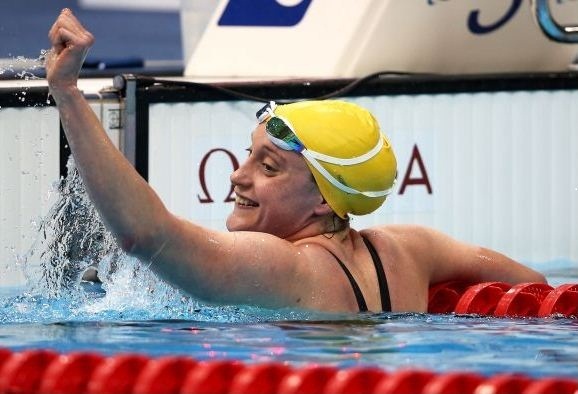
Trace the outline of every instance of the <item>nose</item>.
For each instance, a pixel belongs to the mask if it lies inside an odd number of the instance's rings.
[[[233,172],[230,176],[230,180],[233,185],[236,186],[246,186],[249,184],[250,180],[247,171],[247,161],[245,161],[235,170]]]

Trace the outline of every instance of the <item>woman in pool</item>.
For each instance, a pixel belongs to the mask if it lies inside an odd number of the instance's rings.
[[[235,206],[227,221],[228,232],[217,232],[179,218],[169,212],[152,189],[113,145],[77,86],[77,77],[86,54],[94,39],[69,10],[64,9],[49,32],[52,49],[45,65],[50,91],[57,104],[65,131],[78,168],[91,198],[104,221],[125,251],[136,256],[166,280],[198,298],[212,303],[249,304],[272,308],[291,307],[330,311],[426,311],[429,286],[449,279],[466,281],[545,282],[542,275],[494,251],[459,242],[433,229],[412,225],[377,226],[359,232],[349,227],[348,214],[369,214],[384,202],[395,181],[396,163],[392,148],[371,114],[359,106],[342,101],[307,102],[278,106],[271,103],[258,113],[258,124],[252,134],[249,158],[231,176],[236,195]]]

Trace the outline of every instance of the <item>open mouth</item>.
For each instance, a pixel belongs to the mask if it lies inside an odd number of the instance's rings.
[[[258,205],[257,203],[251,200],[241,196],[237,195],[235,197],[235,203],[238,205],[246,207],[257,207]]]

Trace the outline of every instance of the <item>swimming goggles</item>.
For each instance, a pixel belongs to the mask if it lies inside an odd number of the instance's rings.
[[[328,181],[334,186],[345,193],[362,195],[373,198],[386,196],[390,194],[393,190],[395,183],[389,188],[385,190],[375,191],[359,191],[344,184],[335,178],[323,167],[319,161],[344,166],[354,165],[362,163],[370,159],[380,152],[384,144],[384,137],[381,135],[376,145],[369,151],[362,155],[351,158],[338,158],[307,149],[304,145],[298,138],[290,122],[286,119],[275,114],[276,103],[272,101],[255,113],[259,123],[266,122],[266,132],[271,142],[281,149],[288,151],[294,151],[303,155],[308,162]]]

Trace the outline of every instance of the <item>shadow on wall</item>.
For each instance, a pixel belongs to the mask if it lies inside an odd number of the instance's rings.
[[[49,28],[62,8],[67,7],[73,10],[83,23],[96,37],[96,41],[87,59],[87,65],[94,67],[103,66],[109,64],[123,68],[123,62],[127,62],[130,67],[137,67],[140,61],[142,67],[146,63],[162,63],[182,68],[182,52],[180,32],[180,18],[178,12],[101,10],[81,9],[76,0],[2,0],[0,14],[0,59],[13,58],[20,56],[28,58],[38,58],[41,50],[49,47],[47,35]]]

